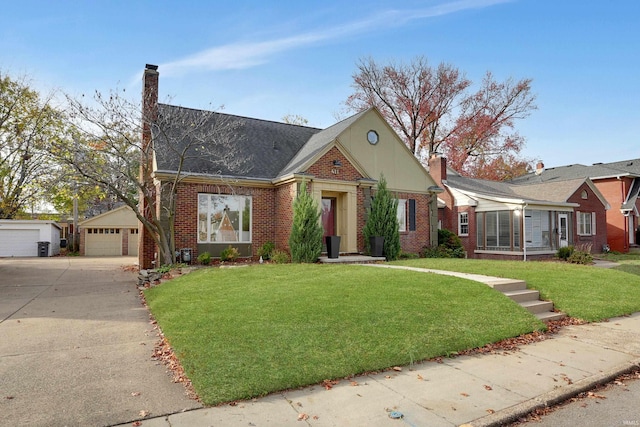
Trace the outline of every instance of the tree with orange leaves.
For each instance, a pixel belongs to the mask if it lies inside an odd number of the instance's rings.
[[[397,64],[379,65],[371,58],[360,60],[357,71],[353,76],[353,87],[356,91],[344,102],[349,109],[359,111],[375,106],[401,137],[416,157],[426,163],[429,156],[437,152],[446,155],[450,166],[464,175],[480,178],[500,180],[521,174],[529,169],[529,160],[517,157],[526,142],[515,130],[515,120],[526,118],[535,108],[535,96],[531,92],[531,79],[496,81],[488,71],[476,93],[470,93],[471,82],[454,66],[442,63],[436,68],[432,67],[424,57],[418,57],[408,64]]]

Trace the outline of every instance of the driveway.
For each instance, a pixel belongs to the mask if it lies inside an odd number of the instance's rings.
[[[49,258],[0,258],[0,411],[3,425],[56,426],[92,425],[96,426],[126,423],[141,418],[141,413],[156,416],[202,406],[198,402],[188,398],[182,385],[173,383],[164,366],[151,358],[158,336],[149,320],[148,312],[141,304],[136,285],[136,273],[124,267],[133,265],[137,259],[130,257],[96,258],[74,257]]]

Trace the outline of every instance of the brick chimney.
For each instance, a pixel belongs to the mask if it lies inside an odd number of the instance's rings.
[[[158,109],[158,100],[159,74],[157,65],[146,64],[143,76],[142,101],[143,139],[143,147],[146,147],[151,140],[151,123],[157,119]]]
[[[446,158],[441,156],[437,154],[433,154],[429,159],[428,163],[429,169],[429,173],[434,180],[438,184],[436,185],[442,186],[442,180],[446,181],[447,177],[447,165]]]
[[[156,65],[147,64],[143,73],[142,92],[142,138],[140,172],[140,178],[143,183],[144,190],[140,193],[139,208],[142,215],[151,220],[151,212],[156,210],[155,202],[156,190],[151,175],[153,162],[151,125],[157,120],[158,112],[158,93],[159,73]],[[139,231],[139,245],[138,249],[139,267],[144,270],[155,266],[157,249],[153,236],[140,222]]]

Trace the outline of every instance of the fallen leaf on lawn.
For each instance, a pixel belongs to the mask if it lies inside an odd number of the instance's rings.
[[[320,418],[316,415],[314,415],[313,418],[314,420],[318,420]]]
[[[484,385],[484,388],[489,391],[493,390],[492,389],[492,387],[488,385]]]
[[[487,409],[486,412],[490,414],[494,414],[495,412],[495,410],[491,409]]]
[[[460,395],[462,395],[464,397],[469,397],[469,394],[465,393],[460,393]]]
[[[391,379],[391,376],[387,375],[384,377],[387,379]]]
[[[149,416],[150,412],[145,410],[141,410],[139,413],[139,416],[144,418],[145,417]]]
[[[391,368],[395,371],[402,371],[402,367],[397,366],[395,367]]]
[[[352,381],[351,380],[350,385],[356,387],[354,386],[359,386],[358,382],[356,381]]]
[[[306,420],[310,417],[308,415],[304,413],[300,413],[298,416],[298,421],[301,421]]]
[[[140,396],[141,392],[133,392],[132,391],[131,396]]]

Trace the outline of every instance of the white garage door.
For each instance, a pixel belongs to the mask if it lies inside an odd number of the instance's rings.
[[[40,234],[39,230],[21,229],[0,230],[0,256],[5,257],[9,257],[13,256],[17,257],[38,256],[38,243]]]
[[[122,237],[121,239],[120,229],[106,228],[92,228],[86,230],[85,251],[85,256],[122,256]]]
[[[138,229],[130,229],[129,231],[128,242],[128,255],[131,256],[137,256],[138,254],[138,238],[139,234],[138,233]]]

